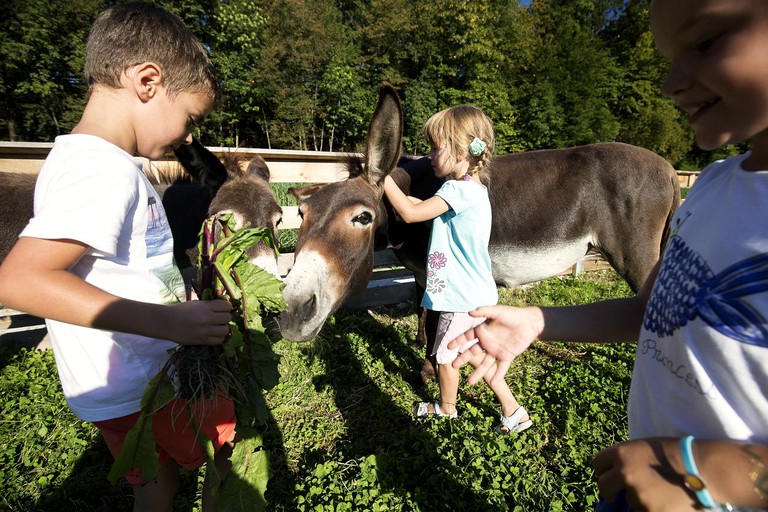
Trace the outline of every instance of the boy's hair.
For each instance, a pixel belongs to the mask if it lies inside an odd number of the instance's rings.
[[[492,122],[484,112],[478,108],[467,105],[462,105],[443,110],[431,116],[426,123],[424,129],[424,135],[427,142],[431,147],[439,147],[443,144],[447,145],[454,156],[468,155],[470,166],[467,174],[484,173],[492,156],[495,140]],[[469,147],[476,137],[485,142],[485,147],[481,154],[476,156],[470,154]]]
[[[91,29],[87,43],[84,76],[90,91],[97,85],[120,89],[123,73],[132,66],[146,62],[152,62],[158,65],[162,73],[162,82],[171,97],[183,92],[209,93],[214,99],[218,99],[221,88],[218,75],[204,47],[178,17],[158,5],[141,2],[111,6],[99,15]]]

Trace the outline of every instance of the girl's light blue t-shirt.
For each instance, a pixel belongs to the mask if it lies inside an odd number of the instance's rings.
[[[497,287],[492,275],[488,246],[490,235],[492,214],[487,188],[472,181],[448,180],[435,194],[446,201],[451,209],[434,219],[430,239],[427,264],[427,288],[421,305],[434,311],[467,312],[481,306],[496,304],[498,299]]]

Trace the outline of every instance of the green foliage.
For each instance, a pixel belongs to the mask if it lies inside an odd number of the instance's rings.
[[[578,512],[594,509],[597,491],[590,460],[601,449],[626,438],[626,403],[634,353],[634,344],[596,345],[537,342],[513,364],[506,381],[534,418],[534,427],[517,436],[498,436],[491,431],[498,419],[498,406],[489,387],[460,385],[458,421],[414,420],[411,415],[412,402],[437,396],[437,383],[415,386],[424,350],[409,347],[416,330],[416,316],[408,306],[365,311],[345,311],[334,316],[315,343],[300,345],[281,340],[274,347],[282,354],[279,383],[265,394],[269,413],[266,429],[260,429],[261,439],[241,429],[248,441],[234,452],[235,474],[250,475],[225,484],[221,495],[240,497],[230,510],[250,510],[259,505],[275,511],[362,510],[420,511],[502,511],[557,510]],[[0,430],[1,507],[11,510],[131,510],[130,491],[109,485],[105,477],[110,457],[94,428],[77,420],[66,408],[57,380],[51,352],[7,355],[0,376],[0,396],[5,404]],[[582,274],[577,277],[553,278],[523,289],[501,290],[502,304],[571,304],[629,295],[629,288],[611,271]],[[200,478],[194,473],[187,475],[175,510],[199,510]],[[237,486],[248,480],[266,483],[267,461],[271,475],[267,487]]]
[[[251,507],[261,503],[255,510],[265,510],[263,495],[269,474],[265,454],[256,452],[262,449],[261,433],[254,427],[264,427],[268,418],[267,405],[263,396],[264,391],[272,388],[279,382],[278,357],[274,352],[261,320],[263,314],[276,313],[285,308],[282,293],[283,283],[249,261],[244,250],[260,242],[275,247],[270,230],[258,228],[235,229],[233,215],[209,217],[204,223],[200,233],[197,292],[202,301],[225,297],[233,306],[233,320],[230,324],[230,332],[221,347],[197,347],[181,346],[174,350],[167,364],[149,384],[142,399],[140,417],[127,435],[121,451],[108,476],[113,485],[132,468],[141,468],[141,477],[149,482],[156,477],[159,467],[152,424],[155,414],[177,397],[188,401],[187,410],[196,407],[196,401],[208,399],[220,390],[226,392],[235,403],[236,427],[243,443],[235,454],[233,468],[226,480],[217,504],[223,510],[241,510],[244,497],[250,496]],[[181,375],[182,371],[191,365],[182,363],[182,359],[199,358],[200,350],[207,351],[209,358],[226,367],[225,380],[219,381],[214,370],[196,365],[194,373]],[[215,474],[212,443],[198,432],[198,438],[207,456],[206,472]],[[198,381],[189,391],[180,385],[191,381]],[[213,386],[207,386],[208,379],[213,379]],[[211,481],[219,481],[218,477],[209,476]]]
[[[267,482],[269,478],[269,461],[267,452],[263,450],[263,445],[260,433],[245,428],[238,430],[244,439],[237,443],[231,458],[232,464],[231,473],[220,488],[217,509],[227,512],[266,510],[267,506],[264,497]]]
[[[496,126],[497,154],[617,140],[652,149],[683,169],[697,169],[728,152],[703,152],[693,148],[693,137],[684,117],[659,91],[669,66],[655,48],[649,26],[649,0],[535,0],[524,5],[515,0],[479,0],[470,3],[445,0],[375,0],[356,2],[248,0],[157,0],[180,17],[204,43],[222,77],[225,92],[222,102],[196,134],[207,145],[360,152],[380,82],[389,80],[401,94],[405,111],[404,150],[413,153],[425,153],[422,125],[436,111],[462,103],[474,104],[487,112]],[[86,92],[81,76],[87,30],[104,3],[96,0],[11,1],[0,29],[0,138],[14,140],[48,140],[71,129],[80,117]]]
[[[52,2],[41,0],[12,0],[4,3],[2,20],[0,24],[0,121],[0,139],[33,141],[51,140],[57,135],[69,132],[77,120],[77,113],[83,109],[86,90],[82,77],[87,32],[102,2],[95,0],[81,0]]]
[[[585,0],[580,2],[534,1],[532,5],[540,40],[533,66],[534,78],[528,90],[532,97],[525,98],[529,101],[535,100],[537,108],[530,112],[526,112],[522,121],[532,144],[529,148],[548,148],[573,146],[598,141],[614,140],[621,125],[614,112],[618,95],[623,84],[623,72],[600,38],[595,26],[598,20],[606,20],[599,1]]]
[[[4,403],[0,425],[0,478],[2,489],[0,496],[0,510],[66,510],[93,510],[100,506],[105,511],[107,503],[125,501],[126,488],[110,487],[105,477],[108,470],[111,457],[95,427],[76,418],[67,407],[63,397],[51,351],[38,352],[23,350],[17,354],[4,346],[0,360],[0,400]],[[94,484],[102,490],[97,493],[92,492]]]

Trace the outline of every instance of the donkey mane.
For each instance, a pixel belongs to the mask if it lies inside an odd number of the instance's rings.
[[[359,156],[351,155],[347,157],[345,162],[347,170],[349,174],[349,179],[356,178],[360,176],[364,173],[364,160]]]
[[[175,183],[205,183],[211,173],[207,170],[211,164],[197,159],[193,164],[200,167],[199,177],[194,175],[177,161],[170,161],[167,165],[159,166],[150,161],[145,167],[145,173],[151,185],[171,185]],[[247,176],[250,168],[262,164],[266,170],[266,163],[259,157],[250,163],[250,167],[246,163],[249,157],[245,154],[234,150],[221,154],[218,165],[222,165],[229,177],[242,177]]]

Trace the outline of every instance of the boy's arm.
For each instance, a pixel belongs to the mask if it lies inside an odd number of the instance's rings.
[[[391,177],[387,176],[385,179],[383,188],[386,196],[397,213],[404,222],[409,223],[420,222],[436,218],[450,209],[448,204],[443,199],[438,196],[434,196],[428,199],[416,203],[409,198],[397,185]]]
[[[112,331],[124,332],[173,341],[182,344],[219,344],[227,333],[231,307],[227,301],[190,301],[171,306],[146,303],[121,298],[101,290],[68,271],[86,252],[87,246],[73,240],[49,240],[22,236],[0,266],[0,304],[38,316],[82,326]]]
[[[501,382],[512,361],[529,347],[535,339],[572,342],[615,342],[636,341],[648,299],[660,267],[659,261],[636,296],[627,298],[610,300],[575,306],[553,307],[532,307],[520,308],[505,306],[480,307],[469,314],[476,317],[487,317],[486,321],[461,335],[449,343],[448,347],[455,349],[475,338],[480,341],[455,360],[452,365],[458,368],[482,352],[486,352],[485,358],[468,379],[469,384],[477,383],[489,371],[495,368],[492,383]],[[498,361],[498,366],[493,365]]]
[[[679,438],[647,438],[623,443],[607,448],[596,455],[593,464],[601,495],[611,503],[618,491],[625,490],[628,504],[636,510],[699,510],[694,493],[684,487],[683,477],[686,472],[682,457]],[[761,444],[753,444],[722,440],[705,440],[695,439],[693,443],[691,452],[700,476],[704,481],[713,500],[718,504],[729,503],[733,506],[760,509],[768,508],[768,446]]]

